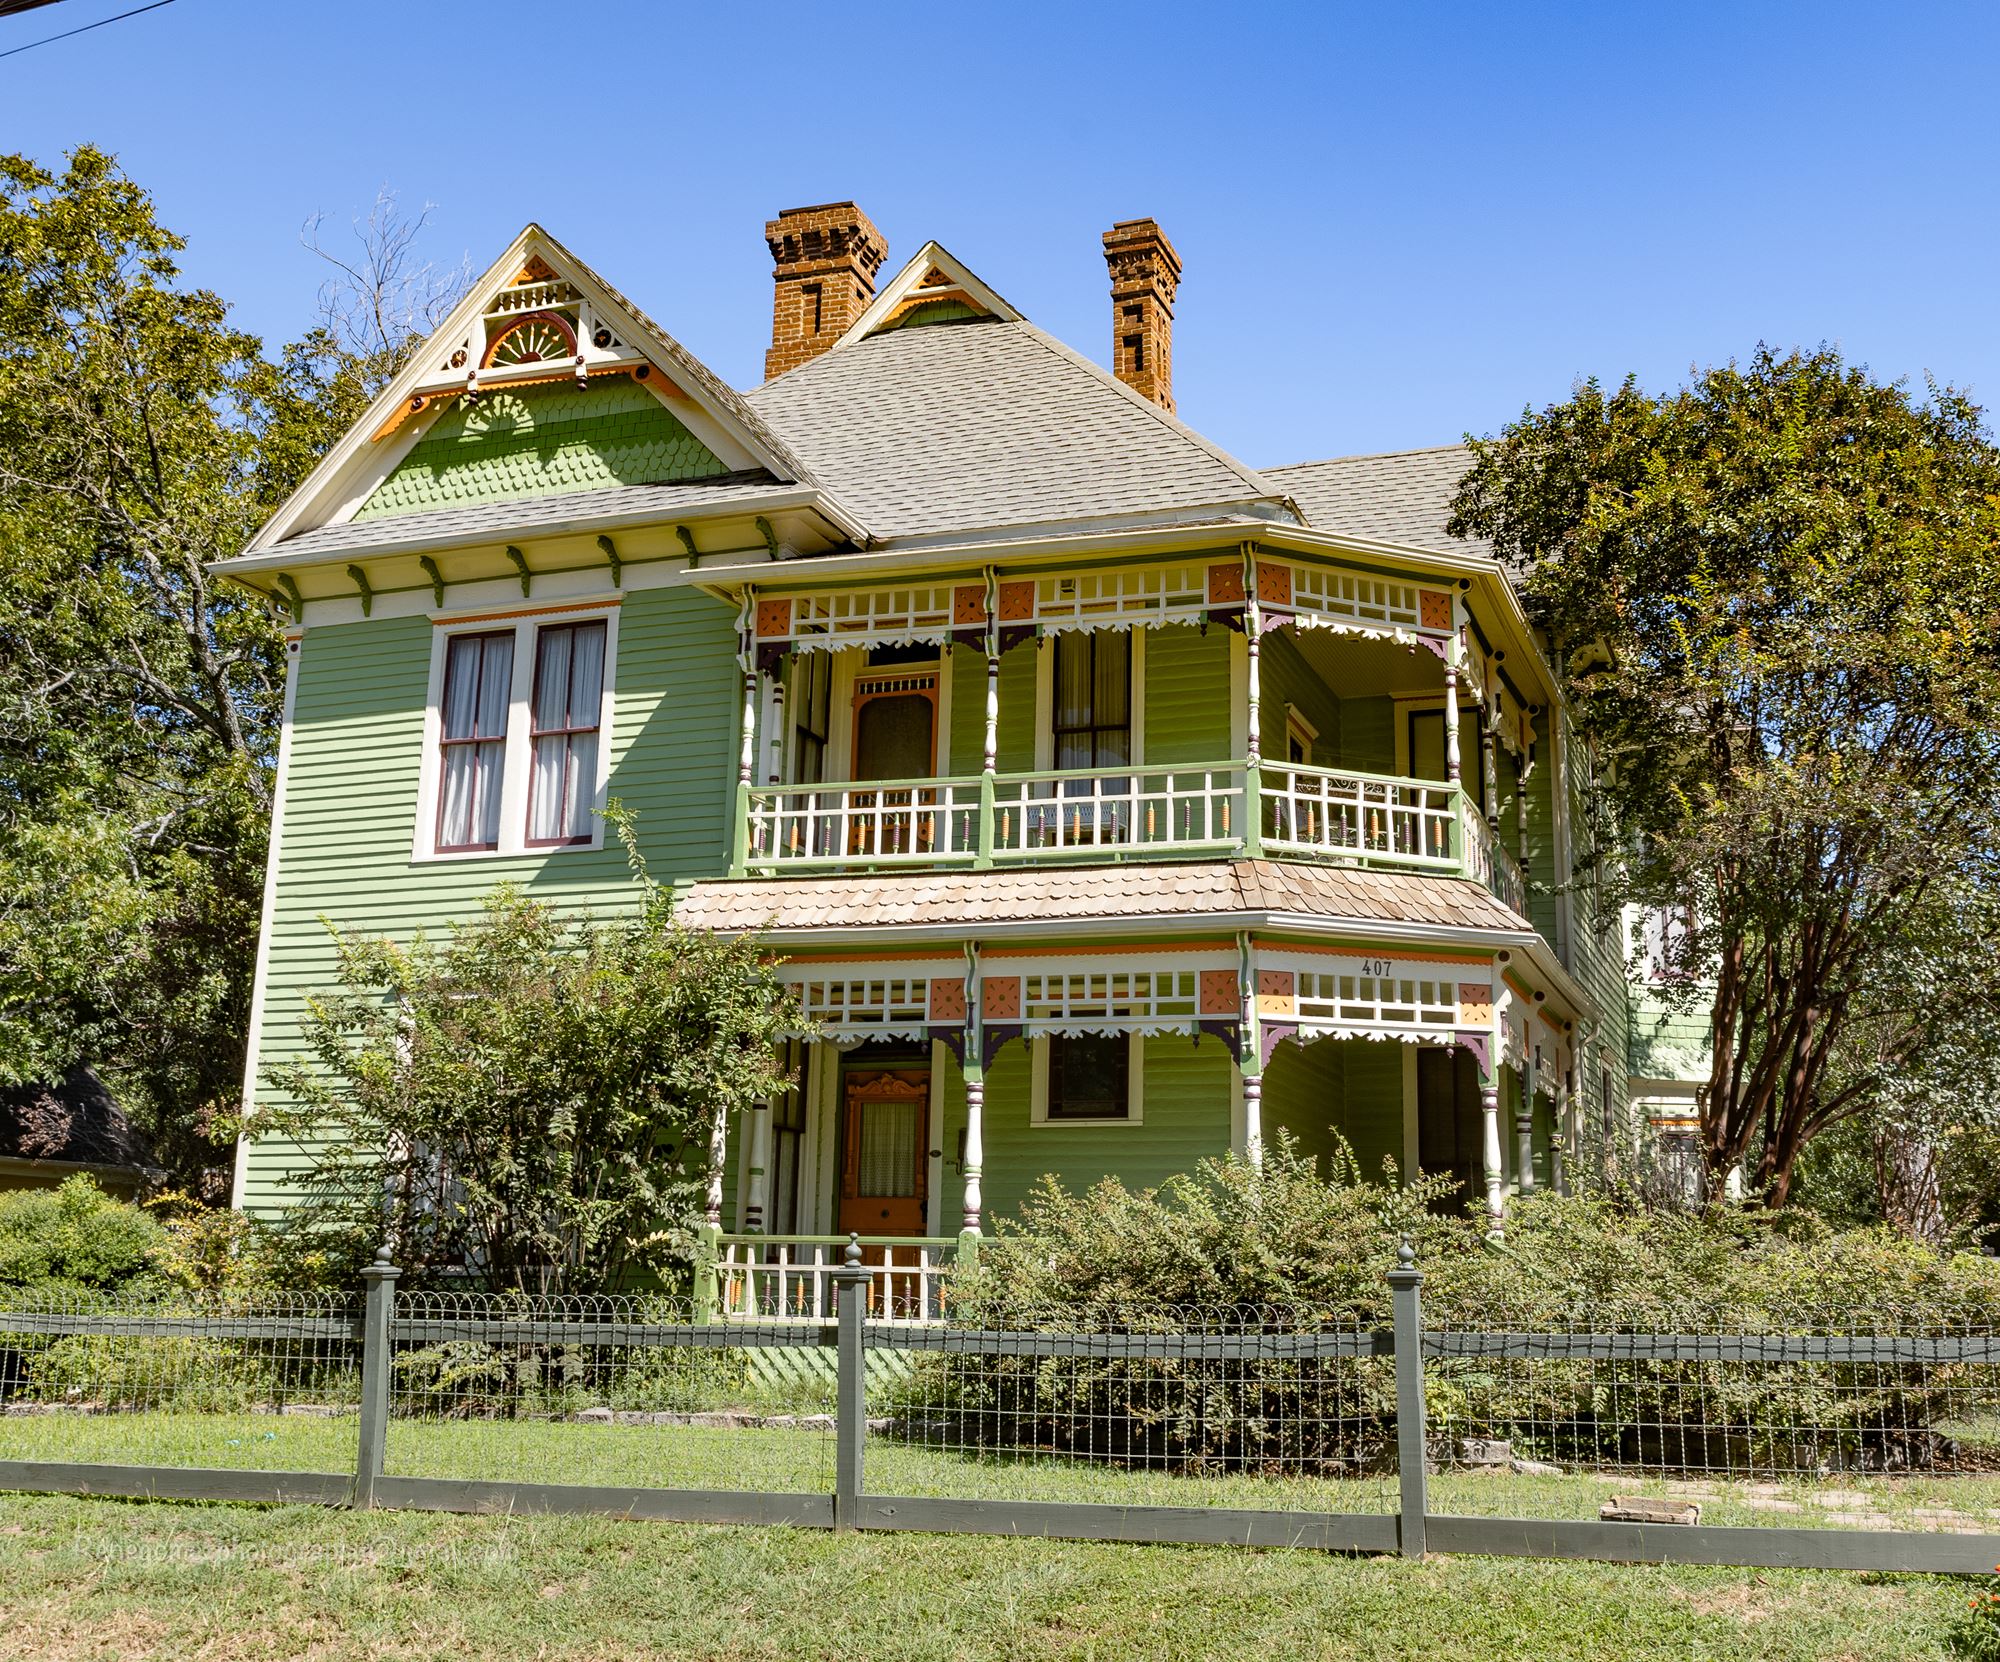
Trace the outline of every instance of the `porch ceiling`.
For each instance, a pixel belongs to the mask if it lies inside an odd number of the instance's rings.
[[[1099,866],[1029,866],[982,871],[910,872],[700,882],[678,902],[677,915],[685,923],[722,932],[855,931],[889,928],[975,929],[990,925],[1106,923],[1211,918],[1221,927],[1236,927],[1253,915],[1297,915],[1360,928],[1427,926],[1453,931],[1490,930],[1519,935],[1529,924],[1472,881],[1442,876],[1268,860],[1213,861],[1193,863],[1139,862]]]

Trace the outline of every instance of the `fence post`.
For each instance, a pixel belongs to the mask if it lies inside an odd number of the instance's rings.
[[[362,1329],[363,1348],[357,1467],[352,1503],[357,1509],[374,1506],[374,1489],[385,1463],[386,1438],[391,1402],[393,1357],[391,1330],[399,1268],[392,1263],[389,1245],[381,1245],[373,1262],[361,1271],[366,1290]]]
[[[1416,1263],[1413,1245],[1406,1235],[1399,1246],[1397,1266],[1386,1277],[1392,1290],[1395,1364],[1397,1391],[1398,1462],[1400,1501],[1400,1552],[1407,1557],[1423,1557],[1426,1549],[1427,1479],[1427,1436],[1420,1291],[1424,1278]]]
[[[868,1270],[864,1267],[858,1235],[851,1233],[841,1268],[833,1273],[837,1305],[837,1399],[836,1408],[835,1529],[844,1531],[858,1528],[858,1504],[863,1482],[863,1448],[866,1432],[864,1322]]]

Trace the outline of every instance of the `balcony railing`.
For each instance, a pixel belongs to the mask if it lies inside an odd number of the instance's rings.
[[[1456,868],[1455,834],[1462,791],[1453,785],[1287,764],[1262,768],[1261,786],[1264,846],[1274,849],[1387,860],[1396,863]]]
[[[721,1236],[719,1265],[720,1315],[724,1320],[833,1320],[835,1312],[833,1272],[842,1269],[849,1236],[727,1234]],[[871,1320],[921,1322],[941,1320],[944,1310],[944,1277],[957,1250],[958,1238],[861,1237],[864,1265],[869,1275],[866,1305]]]
[[[1496,839],[1486,819],[1468,798],[1463,815],[1465,856],[1464,871],[1466,876],[1481,883],[1502,902],[1523,916],[1527,915],[1526,881],[1517,858]]]
[[[756,788],[751,791],[749,853],[752,863],[795,867],[937,863],[978,855],[982,788],[976,779],[892,781]]]
[[[1455,784],[1294,764],[1225,763],[1044,771],[946,779],[840,782],[743,788],[735,867],[739,874],[929,866],[982,867],[1069,858],[1110,859],[1262,853],[1430,871],[1471,878],[1525,916],[1527,890],[1516,858],[1496,840],[1474,802]]]
[[[1148,851],[1189,850],[1231,845],[1238,840],[1242,826],[1243,770],[1226,765],[1214,767],[1077,770],[995,776],[993,857],[1007,859],[1046,853],[1137,848]]]

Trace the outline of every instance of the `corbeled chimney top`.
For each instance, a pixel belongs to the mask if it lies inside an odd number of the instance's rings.
[[[765,364],[767,380],[814,358],[832,346],[874,298],[876,276],[887,254],[886,242],[871,220],[851,200],[784,210],[766,224],[765,235],[774,264],[774,306],[772,340]]]
[[[1118,222],[1102,236],[1113,301],[1113,371],[1119,380],[1170,412],[1176,408],[1171,389],[1173,307],[1182,268],[1178,253],[1154,219],[1149,217]]]

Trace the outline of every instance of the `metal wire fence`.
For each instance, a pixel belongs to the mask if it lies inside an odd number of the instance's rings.
[[[1353,1321],[1332,1324],[1279,1308],[1152,1306],[1141,1310],[1037,1311],[1004,1330],[868,1324],[865,1341],[872,1353],[899,1356],[904,1366],[879,1397],[866,1459],[870,1489],[893,1494],[1131,1504],[1386,1512],[1396,1508],[1395,1362],[1387,1335]]]
[[[138,1302],[49,1297],[0,1299],[0,1486],[446,1508],[610,1511],[619,1515],[1314,1545],[1352,1550],[1446,1550],[1937,1569],[1986,1569],[2000,1557],[2000,1332],[1978,1311],[1828,1313],[1780,1320],[1750,1312],[1551,1313],[1546,1301],[1426,1323],[1414,1268],[1391,1274],[1393,1323],[1287,1308],[1043,1309],[1009,1315],[1006,1326],[874,1319],[865,1265],[835,1271],[837,1319],[722,1318],[675,1297],[528,1298],[486,1293],[396,1292],[394,1268],[378,1263],[364,1298],[307,1295]]]
[[[1439,1469],[1432,1498],[1465,1513],[1593,1517],[1617,1494],[1648,1493],[1696,1502],[1707,1518],[1734,1523],[2000,1531],[2000,1340],[1990,1319],[1949,1312],[1799,1312],[1780,1323],[1756,1312],[1676,1312],[1667,1331],[1637,1331],[1587,1319],[1517,1321],[1500,1309],[1476,1324],[1444,1323],[1426,1329],[1425,1386],[1433,1455]]]
[[[529,1298],[465,1293],[417,1293],[399,1298],[391,1332],[393,1360],[384,1470],[389,1475],[624,1485],[662,1489],[828,1492],[831,1486],[836,1374],[824,1324],[816,1322],[704,1323],[687,1300],[662,1297]]]
[[[41,1292],[12,1295],[0,1310],[0,1458],[331,1471],[351,1470],[361,1374],[360,1301],[351,1295],[287,1294],[116,1301],[74,1293]]]

